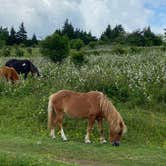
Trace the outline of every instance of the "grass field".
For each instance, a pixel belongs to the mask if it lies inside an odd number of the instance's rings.
[[[165,63],[166,53],[163,51],[149,51],[149,52],[132,55],[119,55],[100,52],[99,55],[87,55],[88,63],[80,67],[76,66],[68,59],[62,64],[58,65],[53,63],[39,56],[30,58],[34,64],[38,66],[42,74],[41,78],[31,78],[31,76],[26,80],[17,85],[8,84],[4,80],[0,81],[0,165],[21,166],[43,165],[44,166],[60,165],[64,166],[69,165],[78,165],[115,166],[113,165],[122,166],[149,165],[166,166],[166,114],[165,110],[166,104],[166,90],[165,86],[166,80],[166,70]],[[71,89],[84,92],[91,90],[98,90],[102,91],[108,95],[122,116],[128,128],[128,131],[122,140],[122,145],[119,147],[112,147],[109,143],[101,145],[98,139],[97,125],[96,124],[91,138],[93,143],[88,145],[84,144],[84,138],[87,123],[86,120],[70,120],[66,116],[64,122],[64,129],[69,141],[63,143],[57,129],[56,133],[57,137],[54,141],[49,136],[49,132],[47,129],[47,105],[49,95],[61,89]],[[0,57],[0,66],[11,57]],[[105,135],[108,141],[108,126],[105,122]]]

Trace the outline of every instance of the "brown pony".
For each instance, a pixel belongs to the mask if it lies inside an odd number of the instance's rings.
[[[2,77],[6,78],[7,81],[12,81],[10,82],[14,83],[19,80],[19,76],[14,68],[12,67],[11,67],[4,66],[0,68],[0,79]]]
[[[115,146],[119,146],[121,137],[125,133],[126,129],[127,129],[121,116],[117,111],[113,105],[103,93],[97,91],[93,91],[86,93],[80,93],[68,90],[61,90],[56,93],[52,94],[49,98],[48,107],[48,126],[51,130],[51,134],[52,138],[56,138],[55,137],[54,129],[57,123],[60,128],[61,136],[64,141],[68,140],[67,139],[64,133],[62,124],[64,113],[68,115],[73,118],[84,118],[88,119],[88,122],[87,133],[85,137],[85,143],[91,143],[90,138],[90,134],[92,130],[93,125],[96,119],[98,122],[98,126],[100,130],[100,140],[101,144],[106,142],[103,131],[102,122],[103,118],[105,118],[108,122],[110,130],[110,142]]]

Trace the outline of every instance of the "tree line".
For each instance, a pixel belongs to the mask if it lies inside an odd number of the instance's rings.
[[[132,46],[158,46],[163,44],[163,41],[161,36],[157,35],[153,32],[151,30],[150,26],[146,27],[143,29],[138,29],[130,33],[125,31],[124,27],[121,25],[116,25],[116,26],[112,28],[111,25],[108,25],[105,30],[98,39],[94,36],[93,36],[91,32],[87,32],[74,27],[68,19],[66,19],[62,28],[63,29],[59,29],[55,30],[54,34],[57,34],[61,36],[66,36],[69,40],[71,44],[72,47],[75,47],[76,44],[78,48],[82,46],[83,45],[87,45],[91,43],[95,43],[112,44],[120,44]],[[10,32],[9,32],[7,28],[0,27],[0,46],[6,45],[23,44],[26,46],[33,46],[38,44],[38,41],[36,36],[35,33],[31,39],[27,38],[27,33],[23,22],[22,22],[17,33],[14,28],[15,27],[11,27]]]
[[[108,43],[121,44],[125,44],[131,46],[158,46],[163,44],[162,37],[152,32],[150,26],[144,28],[143,30],[139,29],[136,30],[130,33],[127,33],[124,29],[122,25],[116,25],[113,29],[109,24],[106,29],[102,34],[100,38],[100,40],[105,42]]]
[[[34,33],[31,39],[28,39],[27,33],[25,29],[25,27],[23,21],[19,27],[19,30],[17,31],[13,28],[15,27],[11,27],[10,31],[8,31],[8,28],[6,28],[0,27],[0,47],[4,46],[5,45],[13,45],[18,44],[16,45],[23,44],[26,46],[33,46],[38,44],[38,41],[36,36]]]

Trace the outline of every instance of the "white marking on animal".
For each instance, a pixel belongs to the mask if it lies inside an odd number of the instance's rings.
[[[85,143],[89,144],[90,143],[92,142],[89,140],[89,134],[86,134],[85,139]]]
[[[61,130],[61,136],[63,140],[63,141],[67,141],[67,139],[63,130],[62,128]]]
[[[22,66],[26,66],[26,63],[23,63]]]
[[[54,138],[55,140],[55,134],[54,129],[51,129],[51,134],[50,134],[53,140]]]

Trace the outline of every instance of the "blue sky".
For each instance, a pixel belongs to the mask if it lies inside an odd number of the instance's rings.
[[[91,31],[93,35],[99,36],[105,29],[109,23],[113,28],[117,24],[122,24],[126,31],[130,32],[134,30],[139,28],[143,28],[150,25],[152,30],[156,33],[160,34],[164,33],[163,29],[166,28],[166,0],[0,0],[0,26],[11,28],[9,27],[13,26],[17,30],[21,22],[24,22],[27,32],[30,37],[34,32],[38,37],[38,38],[42,38],[54,32],[56,28],[61,28],[66,18],[70,20],[75,27],[88,31]]]
[[[153,17],[150,18],[149,21],[148,21],[151,26],[159,29],[158,31],[162,30],[163,27],[166,27],[166,2],[164,1],[159,1],[158,3],[154,3],[152,2],[146,3],[144,4],[145,8],[149,9],[149,10],[153,11]]]

